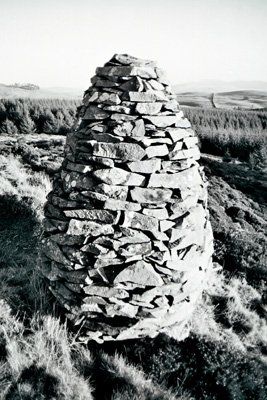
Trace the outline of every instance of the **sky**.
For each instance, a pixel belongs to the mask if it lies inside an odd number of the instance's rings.
[[[127,53],[138,57],[152,59],[158,62],[159,66],[164,69],[173,84],[206,80],[246,81],[253,80],[267,81],[267,0],[261,0],[44,0],[0,0],[0,83],[28,82],[35,83],[43,87],[71,87],[84,88],[89,86],[90,78],[94,73],[96,67],[102,65],[111,58],[114,53]]]

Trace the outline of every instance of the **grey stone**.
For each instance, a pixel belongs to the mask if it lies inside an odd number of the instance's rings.
[[[67,217],[76,219],[91,220],[95,220],[107,223],[108,224],[115,224],[118,219],[118,215],[120,215],[116,212],[112,212],[105,210],[100,210],[94,209],[90,210],[84,209],[77,209],[75,210],[70,210],[64,211],[64,213]]]
[[[106,259],[98,257],[96,261],[95,260],[94,268],[98,269],[97,270],[96,272],[100,274],[103,280],[104,279],[107,283],[108,281],[109,280],[105,279],[103,272],[103,268],[107,267],[111,268],[112,265],[112,268],[117,265],[121,265],[121,264],[125,263],[125,260],[121,258],[115,258],[109,259],[111,258],[106,258]]]
[[[176,173],[171,174],[163,173],[158,173],[152,174],[148,183],[148,188],[152,187],[165,188],[181,189],[201,184],[202,180],[200,175],[196,166],[195,166],[183,171]]]
[[[88,205],[91,203],[87,202],[87,207],[88,209],[92,209],[94,208],[93,205],[96,202],[101,204],[108,199],[108,196],[105,195],[97,192],[85,190],[77,193],[71,193],[70,196],[76,198],[81,196],[88,201],[88,200],[92,200],[92,205]],[[92,189],[94,189],[93,187]]]
[[[202,230],[200,229],[193,231],[189,229],[185,229],[183,233],[184,233],[184,235],[179,241],[175,247],[175,250],[179,250],[187,248],[187,247],[195,244],[201,246],[203,246],[204,235],[203,228]],[[173,233],[170,239],[170,242],[177,241],[176,237],[174,228],[173,227],[172,233]]]
[[[101,88],[115,88],[119,86],[119,83],[111,81],[112,80],[104,79],[100,79],[99,77],[95,76],[92,79],[91,77],[91,81],[94,86],[94,87]]]
[[[83,117],[83,119],[88,120],[102,120],[108,118],[110,115],[111,114],[107,112],[96,106],[92,105],[90,105],[87,109]]]
[[[170,205],[170,209],[171,213],[170,219],[174,219],[179,217],[186,213],[191,207],[196,206],[198,199],[198,193],[191,195],[186,198],[183,200],[178,201],[178,200],[174,202]]]
[[[114,281],[115,284],[121,282],[131,282],[144,285],[145,286],[163,286],[163,281],[160,276],[160,275],[156,273],[153,267],[149,264],[142,261],[136,263],[127,267],[117,275]]]
[[[115,168],[111,169],[101,169],[94,172],[93,171],[93,176],[105,183],[107,184],[114,185],[140,186],[144,184],[145,178],[141,175],[135,173],[127,172],[124,170],[120,168]]]
[[[99,184],[94,187],[94,191],[105,195],[110,198],[114,199],[121,200],[125,201],[127,197],[128,193],[128,187],[124,186],[111,185],[103,183]]]
[[[62,209],[73,208],[79,207],[79,203],[76,201],[70,201],[72,200],[62,198],[58,196],[54,196],[54,194],[51,198],[52,203],[53,205],[58,207]],[[58,214],[57,217],[63,216],[62,215],[62,214]]]
[[[93,236],[113,234],[114,230],[112,226],[107,224],[102,224],[92,221],[83,221],[75,219],[71,219],[69,223],[69,226],[67,232],[68,235],[76,235]]]
[[[200,152],[198,147],[194,147],[186,150],[182,150],[174,151],[169,154],[169,159],[172,160],[177,160],[184,159],[193,158],[196,160],[200,158]],[[177,143],[179,143],[178,141]]]
[[[148,83],[150,87],[154,90],[161,91],[165,90],[165,86],[161,83],[154,79],[150,79],[147,83]]]
[[[138,307],[128,303],[123,303],[125,304],[110,304],[105,307],[106,314],[110,317],[121,316],[129,317],[130,318],[134,318],[136,315],[138,311]]]
[[[93,102],[112,105],[117,105],[121,103],[120,97],[116,94],[114,93],[98,92],[94,92],[90,98],[89,97],[88,103],[92,103]]]
[[[135,92],[137,91],[129,92],[125,93],[125,97],[131,101],[132,102],[143,103],[149,103],[159,101],[167,101],[168,99],[164,93],[160,91],[156,91],[150,90],[152,91],[140,92]]]
[[[90,314],[93,313],[98,313],[102,314],[103,313],[102,309],[97,305],[99,304],[90,304],[86,303],[81,305],[81,311],[84,312],[89,312]]]
[[[163,232],[167,231],[168,230],[175,225],[175,222],[167,220],[160,220],[159,224],[160,228],[160,231]]]
[[[195,161],[192,157],[191,159],[187,159],[170,161],[162,161],[162,172],[176,172],[184,170],[189,168],[194,165],[195,165]]]
[[[140,243],[130,244],[123,248],[120,248],[118,252],[118,253],[120,256],[128,258],[132,256],[139,255],[143,256],[151,252],[152,249],[151,242],[143,242],[145,243]]]
[[[124,122],[120,125],[117,126],[113,131],[116,135],[124,137],[126,136],[130,136],[135,138],[136,139],[144,137],[145,133],[145,127],[144,123],[142,119],[138,119],[138,120],[130,122]]]
[[[147,120],[157,127],[160,128],[164,128],[174,126],[176,126],[177,122],[178,122],[179,118],[177,115],[173,115],[169,116],[170,115],[156,116],[144,115],[143,118]]]
[[[74,189],[74,188],[83,189],[87,189],[93,186],[94,182],[91,177],[75,172],[65,173],[65,171],[62,175],[63,182],[63,186],[66,192],[68,192]]]
[[[144,137],[146,138],[142,139],[142,143],[147,147],[149,147],[155,145],[165,144],[168,145],[172,145],[172,142],[170,138],[162,137],[156,136],[158,137]]]
[[[116,54],[112,57],[111,61],[113,62],[115,61],[121,64],[126,65],[145,66],[150,66],[154,67],[156,63],[150,60],[142,59],[131,56],[127,54]]]
[[[140,113],[138,114],[150,115],[154,115],[159,113],[162,107],[162,104],[160,103],[150,102],[152,103],[137,103],[136,106],[136,112]]]
[[[46,219],[44,222],[44,227],[47,232],[54,233],[62,232],[66,231],[67,227],[67,222],[51,218],[48,219],[50,220]]]
[[[144,121],[141,119],[135,120],[133,130],[131,132],[131,136],[135,138],[140,138],[144,137],[145,133],[145,128]]]
[[[178,104],[176,100],[172,100],[166,103],[164,103],[164,107],[165,109],[173,112],[177,112],[179,111],[179,107]]]
[[[114,135],[107,133],[92,133],[91,135],[92,139],[98,142],[113,143],[120,143],[123,139]],[[81,144],[85,144],[85,145],[90,142],[87,141],[82,141]]]
[[[95,286],[91,285],[93,286],[88,286],[84,288],[84,292],[88,295],[102,297],[106,298],[115,297],[120,299],[129,297],[129,296],[126,290],[120,289],[114,287],[102,286],[99,285]]]
[[[114,165],[114,161],[111,159],[106,158],[102,157],[98,157],[94,156],[84,153],[78,153],[78,157],[77,158],[80,162],[84,161],[85,162],[89,161],[88,162],[106,166],[111,167],[115,166]]]
[[[50,259],[57,262],[57,263],[62,264],[65,266],[71,266],[71,262],[64,254],[60,248],[55,242],[51,241],[48,239],[43,239],[42,242],[42,244],[45,249],[45,256]]]
[[[108,106],[104,107],[104,110],[113,112],[118,113],[130,114],[131,112],[131,108],[123,105],[110,105],[112,106]]]
[[[169,151],[167,145],[165,144],[161,144],[163,145],[157,145],[151,146],[146,148],[146,154],[148,158],[158,157],[162,157],[166,155],[168,155]]]
[[[132,123],[129,121],[127,121],[115,127],[113,131],[114,133],[115,134],[122,137],[129,136],[131,136],[131,134],[133,127]]]
[[[89,125],[89,130],[90,132],[94,131],[92,132],[105,133],[107,130],[107,128],[104,124],[103,126],[103,122],[94,122],[90,124]],[[77,133],[77,131],[75,134],[76,137]]]
[[[98,296],[88,296],[90,297],[86,297],[83,299],[83,303],[88,304],[98,304],[105,305],[109,303],[102,297]]]
[[[119,210],[138,211],[142,208],[141,207],[139,204],[132,202],[114,199],[109,199],[105,201],[104,205],[104,209],[111,210],[115,210],[113,211]]]
[[[159,171],[161,167],[161,160],[159,159],[153,159],[149,160],[138,161],[127,163],[127,165],[131,172],[142,173],[146,174],[150,174],[154,172]]]
[[[181,128],[191,128],[191,125],[187,118],[181,118],[179,119],[178,119],[175,126]]]
[[[156,78],[157,76],[155,71],[153,67],[147,66],[138,67],[130,66],[112,66],[108,67],[98,67],[96,70],[97,75],[104,76],[139,76],[142,78]]]
[[[148,231],[155,229],[158,229],[158,220],[155,218],[141,214],[137,212],[129,211],[125,211],[124,214],[124,221],[122,225],[123,227],[127,227]]]
[[[180,141],[176,142],[174,146],[170,152],[169,153],[169,159],[171,159],[171,160],[176,158],[177,154],[179,154],[179,153],[183,146],[183,141]]]
[[[109,251],[109,249],[102,246],[98,244],[92,243],[91,244],[87,244],[82,247],[81,250],[81,251],[86,252],[88,252],[98,256],[98,255],[107,254]]]
[[[150,242],[150,238],[145,234],[141,231],[140,231],[126,227],[120,227],[120,229],[122,233],[123,236],[120,236],[118,239],[119,242],[123,244],[132,243],[141,243]]]
[[[194,136],[193,137],[189,137],[185,138],[183,142],[184,142],[184,144],[187,149],[195,147],[198,143],[198,138]]]
[[[126,92],[131,91],[142,91],[144,87],[142,80],[137,76],[120,85],[120,89]]]
[[[93,170],[93,166],[91,165],[77,164],[79,163],[68,162],[66,166],[66,169],[74,172],[84,173],[84,174]]]
[[[75,300],[75,294],[64,285],[57,282],[57,285],[53,287],[50,286],[49,288],[50,290],[55,296],[56,297],[61,299],[66,309],[70,309],[69,302],[67,301],[71,301]]]
[[[95,143],[93,150],[93,155],[103,157],[118,159],[125,161],[134,161],[142,159],[145,155],[144,149],[139,145],[135,143],[101,143]]]
[[[130,115],[119,113],[113,113],[112,115],[111,113],[110,119],[115,121],[119,123],[125,122],[134,121],[138,118],[138,116]]]
[[[60,233],[56,233],[58,234],[54,234],[49,237],[50,239],[60,245],[70,245],[68,246],[75,245],[80,245],[82,244],[84,239],[82,237],[76,236],[70,236],[65,233],[64,234]]]
[[[167,128],[166,131],[169,135],[174,143],[178,141],[182,140],[187,137],[191,135],[191,130],[182,128]]]
[[[159,203],[164,202],[170,200],[170,199],[172,195],[172,191],[169,189],[155,189],[157,190],[150,188],[135,188],[130,191],[130,192],[132,200],[137,202],[144,203]]]
[[[168,219],[168,213],[166,209],[166,208],[153,209],[145,208],[144,207],[143,212],[142,210],[143,214],[154,217],[160,220],[163,220]]]

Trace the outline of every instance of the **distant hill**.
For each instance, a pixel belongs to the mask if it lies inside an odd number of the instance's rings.
[[[267,82],[241,82],[203,81],[178,85],[174,85],[173,89],[177,94],[177,98],[181,106],[211,108],[242,109],[267,109]],[[40,88],[38,86],[30,84],[20,84],[10,85],[0,84],[0,98],[29,98],[36,99],[43,98],[76,99],[78,100],[82,99],[84,90],[77,88],[54,87]],[[257,90],[259,86],[263,90]]]
[[[267,110],[267,91],[247,90],[240,90],[238,91],[234,91],[214,93],[193,92],[189,92],[177,93],[177,99],[181,105],[191,107],[195,107],[227,109],[246,109],[250,110],[263,109]]]
[[[263,91],[267,92],[267,82],[263,81],[229,81],[207,80],[201,80],[203,81],[190,82],[182,84],[171,85],[176,93],[195,92],[210,93],[214,93],[244,91],[242,90],[249,91]]]
[[[10,85],[0,84],[0,98],[11,98],[9,99],[16,98],[54,98],[77,99],[82,98],[83,93],[83,89],[73,88],[51,87],[45,88],[31,89],[24,86],[26,85]]]

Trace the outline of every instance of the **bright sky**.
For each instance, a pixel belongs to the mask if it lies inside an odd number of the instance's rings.
[[[267,81],[267,0],[261,0],[37,0],[0,0],[0,83],[30,82],[45,86],[61,86],[85,88],[96,67],[102,65],[115,53],[128,53],[134,56],[156,60],[161,68],[165,69],[172,83],[182,83],[206,79],[227,80],[260,80]]]

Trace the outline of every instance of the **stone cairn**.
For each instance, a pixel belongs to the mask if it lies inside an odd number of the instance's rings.
[[[197,139],[188,120],[184,117],[163,73],[153,62],[125,55],[116,54],[102,67],[96,69],[96,75],[91,79],[92,85],[85,93],[75,129],[68,135],[62,167],[54,180],[53,187],[45,207],[44,235],[41,257],[43,273],[49,281],[50,289],[62,305],[68,310],[67,314],[74,324],[81,327],[81,341],[95,340],[99,342],[110,340],[122,340],[147,336],[154,337],[161,331],[179,340],[188,335],[188,321],[212,267],[213,238],[207,207],[207,183],[202,170],[197,161],[200,156]]]

